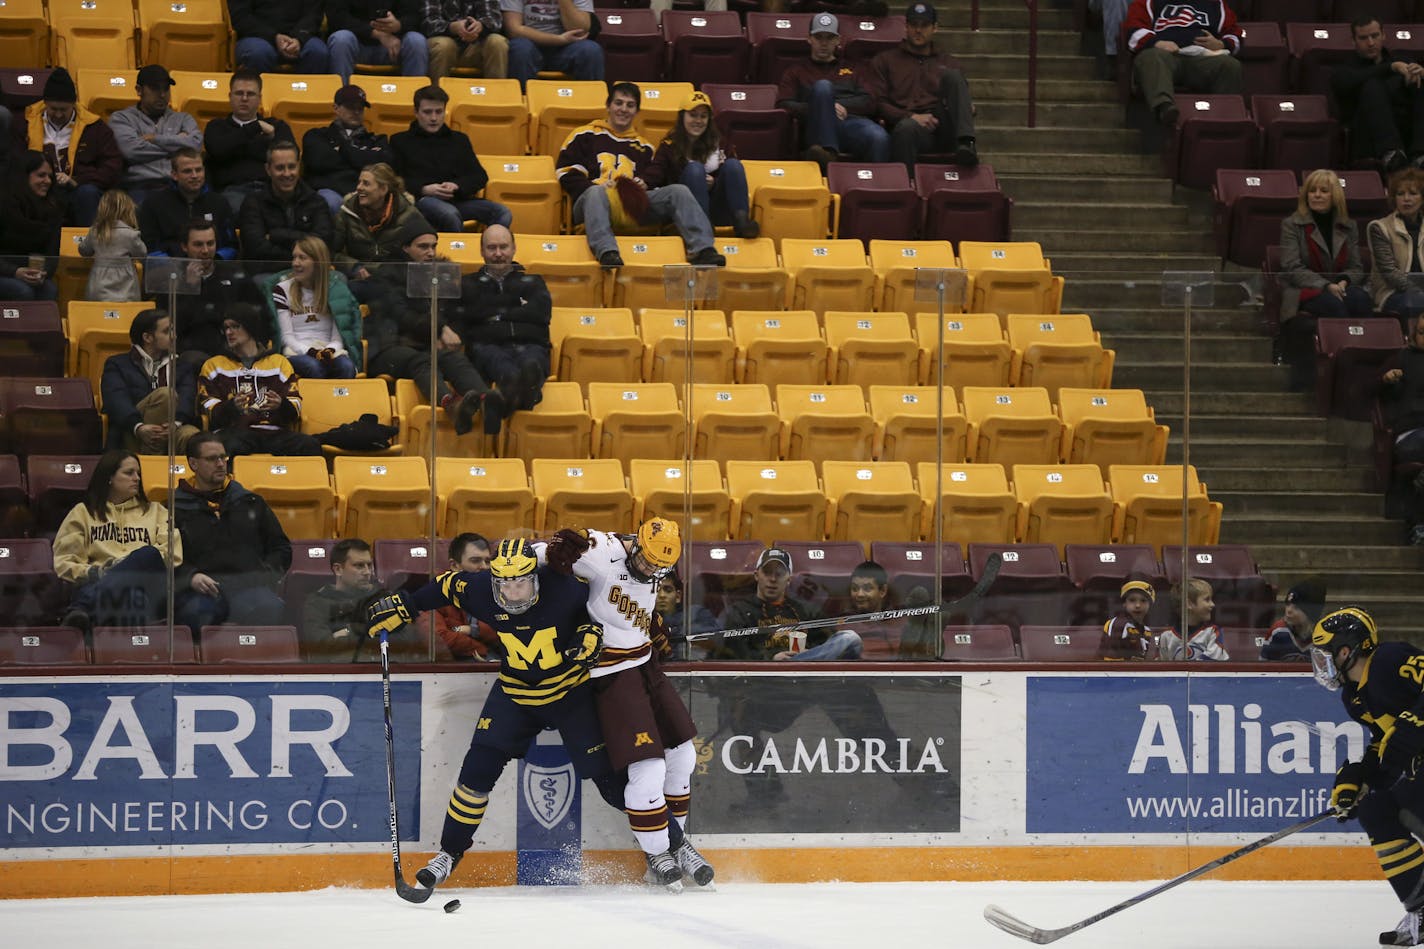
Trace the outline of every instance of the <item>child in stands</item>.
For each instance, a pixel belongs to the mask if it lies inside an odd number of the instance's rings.
[[[1185,637],[1173,626],[1158,635],[1159,656],[1165,660],[1204,660],[1227,661],[1230,657],[1220,640],[1220,629],[1212,620],[1214,610],[1213,591],[1210,584],[1201,579],[1191,578],[1172,589],[1174,615],[1180,616],[1183,596],[1186,602],[1188,629]]]
[[[1310,577],[1291,587],[1285,598],[1284,616],[1273,624],[1261,649],[1261,659],[1271,661],[1308,661],[1312,630],[1324,611],[1327,587],[1320,577]]]
[[[1130,579],[1121,586],[1120,593],[1122,607],[1117,615],[1104,624],[1099,654],[1102,659],[1117,661],[1128,660],[1143,660],[1152,658],[1154,635],[1147,623],[1147,616],[1155,600],[1155,590],[1151,583],[1142,579]]]
[[[85,299],[91,301],[128,302],[142,299],[134,258],[143,258],[148,252],[139,232],[136,206],[131,197],[117,187],[104,193],[99,203],[96,217],[88,232],[79,242],[78,249],[82,256],[94,258],[87,284]]]

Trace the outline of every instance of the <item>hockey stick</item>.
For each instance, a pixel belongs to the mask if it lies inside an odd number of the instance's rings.
[[[392,715],[390,667],[387,632],[382,630],[380,636],[380,652],[385,735],[389,814],[395,887],[398,897],[413,903],[425,903],[433,894],[435,889],[412,886],[405,881],[401,865],[399,825],[396,798],[396,778]]]
[[[1059,929],[1041,929],[1024,922],[996,905],[987,906],[983,912],[984,918],[992,925],[1006,932],[1035,944],[1048,944],[1083,929],[1133,906],[1296,833],[1336,816],[1335,810],[1326,810],[1242,847],[1085,919]]]
[[[963,596],[949,603],[815,619],[775,626],[758,626],[691,634],[686,637],[688,642],[712,639],[737,638],[761,634],[772,637],[795,631],[882,621],[951,612],[972,604],[982,597],[997,578],[1002,565],[1002,555],[995,551],[985,562],[981,577],[972,590]]]

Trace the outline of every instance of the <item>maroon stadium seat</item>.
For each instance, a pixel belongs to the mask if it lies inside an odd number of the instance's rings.
[[[887,605],[893,608],[905,607],[910,594],[916,587],[922,587],[926,593],[933,597],[935,568],[934,545],[930,543],[913,543],[877,541],[871,543],[871,559],[886,569],[888,582]],[[969,576],[960,544],[944,543],[941,550],[942,569],[941,598],[947,601],[956,599],[972,588],[974,580]]]
[[[615,9],[599,15],[603,25],[597,39],[604,52],[605,74],[616,81],[650,82],[659,81],[663,75],[664,57],[662,39],[656,15],[650,9]]]
[[[1317,353],[1317,408],[1320,413],[1360,421],[1369,420],[1378,389],[1381,365],[1406,345],[1398,321],[1392,317],[1368,317],[1364,318],[1324,318],[1317,321],[1316,349]]]
[[[82,501],[94,468],[101,455],[30,455],[26,462],[28,494],[36,534],[51,536],[56,532],[62,520],[74,506]]]
[[[88,379],[60,378],[0,380],[0,414],[8,443],[16,454],[56,453],[65,451],[88,453],[102,448],[100,419],[95,407],[92,387]]]
[[[1122,584],[1130,579],[1144,579],[1154,584],[1159,599],[1163,598],[1167,588],[1162,566],[1152,545],[1106,545],[1070,544],[1065,546],[1065,564],[1069,580],[1078,592],[1073,598],[1064,619],[1074,625],[1103,624],[1119,610],[1119,595]]]
[[[751,49],[737,13],[730,11],[685,11],[672,9],[664,12],[661,21],[663,35],[666,41],[668,61],[665,73],[670,81],[738,83],[747,79]]]
[[[34,376],[63,376],[66,339],[57,304],[52,301],[0,301],[0,375],[29,377]]]
[[[1418,15],[1424,11],[1409,11],[1410,6],[1418,6],[1411,0],[1386,0],[1378,4],[1361,0],[1352,0],[1361,13],[1367,12],[1381,18],[1384,46],[1392,52],[1406,54],[1416,62],[1424,52],[1424,27],[1419,24]],[[1332,16],[1334,20],[1348,23],[1354,14]],[[1350,5],[1349,0],[1337,0],[1337,7]]]
[[[1330,91],[1329,73],[1334,66],[1347,61],[1355,55],[1351,28],[1348,22],[1290,22],[1285,24],[1285,29],[1290,59],[1291,84],[1294,91],[1328,95]]]
[[[1032,662],[1055,661],[1098,661],[1103,628],[1095,626],[1024,625],[1019,630],[1019,641],[1023,659]]]
[[[1177,94],[1173,97],[1181,117],[1169,138],[1164,155],[1167,174],[1184,187],[1205,190],[1214,182],[1218,169],[1257,167],[1258,161],[1258,128],[1247,112],[1244,99],[1237,95]]]
[[[288,617],[302,617],[305,600],[313,591],[335,580],[330,568],[330,553],[335,542],[328,539],[291,540],[292,560],[284,580],[281,593],[286,606]]]
[[[1015,629],[1025,625],[1059,623],[1066,612],[1068,599],[1073,589],[1065,574],[1055,544],[1022,544],[1012,545],[975,543],[968,546],[968,561],[971,574],[976,582],[982,577],[985,564],[992,553],[999,552],[1004,557],[1000,573],[972,612],[974,624],[1005,624]]]
[[[1248,268],[1261,267],[1267,245],[1279,244],[1280,221],[1295,210],[1298,200],[1299,185],[1294,173],[1284,170],[1241,170],[1223,169],[1217,171],[1214,192],[1214,228],[1217,252],[1221,258]]]
[[[1359,223],[1360,240],[1366,241],[1365,227],[1369,221],[1382,217],[1392,212],[1393,208],[1379,174],[1372,170],[1348,170],[1337,172],[1345,195],[1349,216]],[[1369,261],[1365,260],[1367,273]]]
[[[83,633],[76,628],[57,626],[34,626],[0,629],[0,666],[11,665],[77,665],[88,664],[89,660]]]
[[[291,626],[247,626],[226,625],[222,626],[203,626],[200,632],[200,661],[205,664],[271,664],[296,663],[301,662],[296,628]]]
[[[1012,631],[1005,625],[959,626],[950,625],[943,628],[943,642],[941,658],[952,661],[980,662],[985,661],[1013,661],[1019,658]]]
[[[853,568],[865,560],[865,550],[861,543],[852,541],[778,541],[773,545],[786,550],[792,558],[793,571],[788,593],[810,607],[815,615],[831,617],[849,612],[848,593],[850,574]]]
[[[41,99],[42,90],[52,70],[48,68],[0,68],[0,103],[17,112],[22,112],[29,105]],[[22,117],[16,116],[12,121],[22,121]]]
[[[1221,629],[1220,641],[1232,661],[1241,661],[1245,662],[1261,660],[1261,649],[1268,638],[1268,629],[1262,629],[1232,627]]]
[[[898,46],[905,36],[905,20],[902,14],[878,18],[846,14],[839,17],[841,40],[841,57],[848,62],[859,62],[868,61],[880,52]]]
[[[790,114],[777,106],[776,86],[764,84],[743,85],[710,83],[701,87],[713,102],[714,119],[723,138],[735,148],[741,159],[777,161],[784,160],[794,153],[793,124]]]
[[[412,589],[425,585],[435,574],[445,571],[448,563],[448,540],[439,540],[436,548],[432,552],[427,539],[393,540],[377,540],[373,547],[376,575],[384,587],[391,590]]]
[[[928,240],[949,240],[957,247],[961,240],[991,242],[1008,241],[1011,233],[1010,218],[1012,200],[1003,193],[991,166],[983,163],[971,169],[952,165],[919,163],[915,169],[915,187],[926,203],[922,238]]]
[[[1271,21],[1283,24],[1296,21],[1311,22],[1317,20],[1327,20],[1333,17],[1331,9],[1333,0],[1255,0],[1251,5],[1251,17],[1264,21]]]
[[[32,513],[18,459],[15,455],[0,455],[0,537],[20,537],[29,532],[32,522]]]
[[[749,591],[754,585],[753,573],[758,556],[766,548],[762,542],[753,540],[729,540],[725,541],[692,541],[687,564],[680,569],[686,593],[684,607],[686,615],[692,615],[695,605],[704,605],[716,615],[724,610],[726,598]]]
[[[1273,622],[1276,609],[1274,587],[1261,576],[1255,560],[1245,545],[1224,544],[1188,548],[1188,569],[1190,576],[1208,581],[1213,586],[1213,598],[1216,606],[1215,621],[1219,626],[1267,627]],[[1181,581],[1182,549],[1180,545],[1163,545],[1163,564],[1168,584],[1175,585]],[[1174,617],[1169,597],[1158,599],[1149,618],[1153,627],[1175,625],[1181,617]]]
[[[1331,168],[1337,166],[1342,151],[1340,125],[1330,116],[1327,97],[1320,95],[1256,94],[1251,97],[1251,112],[1262,136],[1262,167],[1287,169],[1300,173],[1307,173],[1321,167]]]
[[[51,543],[42,539],[0,539],[0,616],[17,625],[48,623],[59,614],[64,597],[64,591],[54,571]]]
[[[169,628],[160,625],[136,628],[98,627],[93,630],[93,655],[95,664],[112,664],[193,663],[197,661],[197,653],[190,628],[186,626],[175,626],[170,640]]]
[[[916,238],[922,213],[922,200],[912,186],[905,166],[900,163],[831,162],[828,167],[827,178],[829,190],[841,196],[837,237],[855,239],[867,242],[874,239],[911,240]]]
[[[785,67],[808,57],[809,53],[808,39],[811,13],[798,13],[751,12],[746,17],[747,36],[752,48],[750,78],[755,82],[776,85]]]
[[[1278,23],[1273,22],[1240,22],[1244,41],[1239,57],[1242,68],[1244,91],[1248,94],[1280,94],[1288,91],[1288,79],[1287,75],[1289,58],[1284,36]]]

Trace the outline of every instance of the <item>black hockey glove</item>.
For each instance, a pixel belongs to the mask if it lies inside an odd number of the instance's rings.
[[[1354,762],[1346,761],[1337,771],[1335,781],[1330,800],[1331,806],[1335,810],[1337,820],[1343,822],[1353,817],[1363,791],[1367,774],[1365,762]]]
[[[579,626],[577,631],[580,637],[580,644],[565,649],[563,655],[571,663],[590,670],[596,664],[603,645],[603,630],[600,625],[593,623],[586,623]]]
[[[413,619],[404,594],[400,592],[396,593],[378,596],[368,602],[366,614],[369,621],[368,634],[372,637],[377,637],[383,632],[392,636]]]
[[[1424,749],[1424,719],[1412,711],[1407,710],[1400,713],[1395,719],[1393,725],[1380,742],[1380,759],[1388,771],[1411,772],[1415,766],[1415,760]]]
[[[587,532],[581,529],[575,530],[565,528],[557,531],[546,547],[546,557],[549,567],[556,572],[567,575],[572,573],[574,563],[589,549],[590,543]]]

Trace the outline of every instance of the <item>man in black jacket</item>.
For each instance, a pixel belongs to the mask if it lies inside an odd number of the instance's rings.
[[[325,10],[329,31],[330,71],[340,75],[344,83],[349,82],[356,63],[385,66],[397,65],[402,76],[426,76],[428,57],[426,38],[421,30],[422,4],[419,0],[326,0]]]
[[[269,147],[266,166],[269,182],[262,190],[251,194],[244,200],[239,217],[243,255],[252,273],[269,273],[289,268],[295,242],[308,233],[319,237],[330,246],[334,235],[333,219],[327,204],[315,190],[300,178],[299,152],[296,145],[289,142],[278,142]]]
[[[229,261],[237,255],[237,242],[234,230],[233,212],[225,199],[207,187],[205,164],[201,153],[195,148],[183,148],[176,152],[170,161],[173,186],[153,194],[139,208],[138,219],[143,240],[151,256],[183,257],[189,222],[201,221],[213,224],[217,237],[216,257]]]
[[[461,232],[464,220],[473,219],[487,225],[511,225],[513,215],[503,204],[475,197],[489,181],[466,134],[451,129],[444,121],[449,95],[438,86],[430,85],[417,90],[414,96],[415,117],[408,130],[394,135],[391,140],[396,169],[402,176],[410,193],[415,196],[417,209],[439,232]]]
[[[324,13],[323,4],[298,0],[227,0],[230,24],[238,39],[233,52],[236,66],[260,73],[271,72],[281,64],[294,64],[298,73],[319,74],[328,72],[329,50],[318,33]]]
[[[343,198],[355,190],[360,171],[369,165],[383,162],[391,165],[394,156],[386,135],[371,132],[364,125],[365,110],[370,104],[361,86],[347,84],[335,93],[333,109],[334,121],[328,126],[310,130],[303,136],[302,151],[304,178],[326,201],[334,219],[339,215]]]
[[[248,277],[243,261],[217,259],[218,247],[217,229],[210,221],[195,219],[188,222],[176,258],[181,259],[179,276],[182,286],[175,303],[177,346],[181,361],[196,370],[209,358],[225,350],[227,345],[222,326],[228,307],[239,302],[258,303],[261,293]],[[151,294],[154,302],[167,306],[169,302],[168,294]]]
[[[368,623],[365,602],[377,586],[371,546],[360,538],[346,538],[333,545],[330,559],[333,581],[310,594],[303,605],[300,638],[303,658],[308,661],[351,661],[375,657],[374,640],[367,635]]]
[[[265,167],[269,147],[277,142],[295,142],[294,134],[285,120],[261,116],[262,77],[257,73],[240,69],[229,79],[229,100],[232,110],[229,116],[210,120],[204,132],[204,144],[213,187],[227,199],[234,215],[238,213],[246,196],[263,188],[267,178]]]
[[[260,496],[246,489],[228,475],[228,452],[215,434],[203,432],[191,437],[186,450],[191,475],[178,483],[173,500],[174,518],[185,546],[185,556],[176,578],[175,622],[196,631],[203,626],[227,623],[260,626],[284,624],[284,603],[275,591],[291,563],[291,545],[276,515]]]
[[[1331,75],[1331,86],[1345,122],[1350,128],[1352,159],[1381,159],[1387,172],[1393,172],[1411,161],[1418,167],[1424,167],[1424,66],[1407,55],[1391,52],[1384,46],[1384,35],[1379,20],[1371,14],[1361,14],[1350,23],[1356,55],[1334,68]]]
[[[133,345],[129,352],[110,356],[105,362],[101,382],[104,414],[108,417],[107,447],[152,454],[166,454],[168,449],[169,415],[168,398],[176,390],[176,404],[173,409],[176,425],[175,448],[181,452],[192,436],[198,433],[196,410],[196,366],[177,362],[174,351],[173,319],[161,309],[147,309],[137,314],[131,324],[129,335]]]
[[[811,18],[808,41],[810,52],[808,58],[791,64],[784,70],[779,80],[777,105],[797,118],[802,125],[806,159],[817,161],[823,168],[840,154],[849,154],[859,161],[886,162],[890,160],[890,141],[888,133],[874,119],[879,107],[870,87],[868,70],[839,58],[840,37],[838,19],[830,13],[817,13]]]

